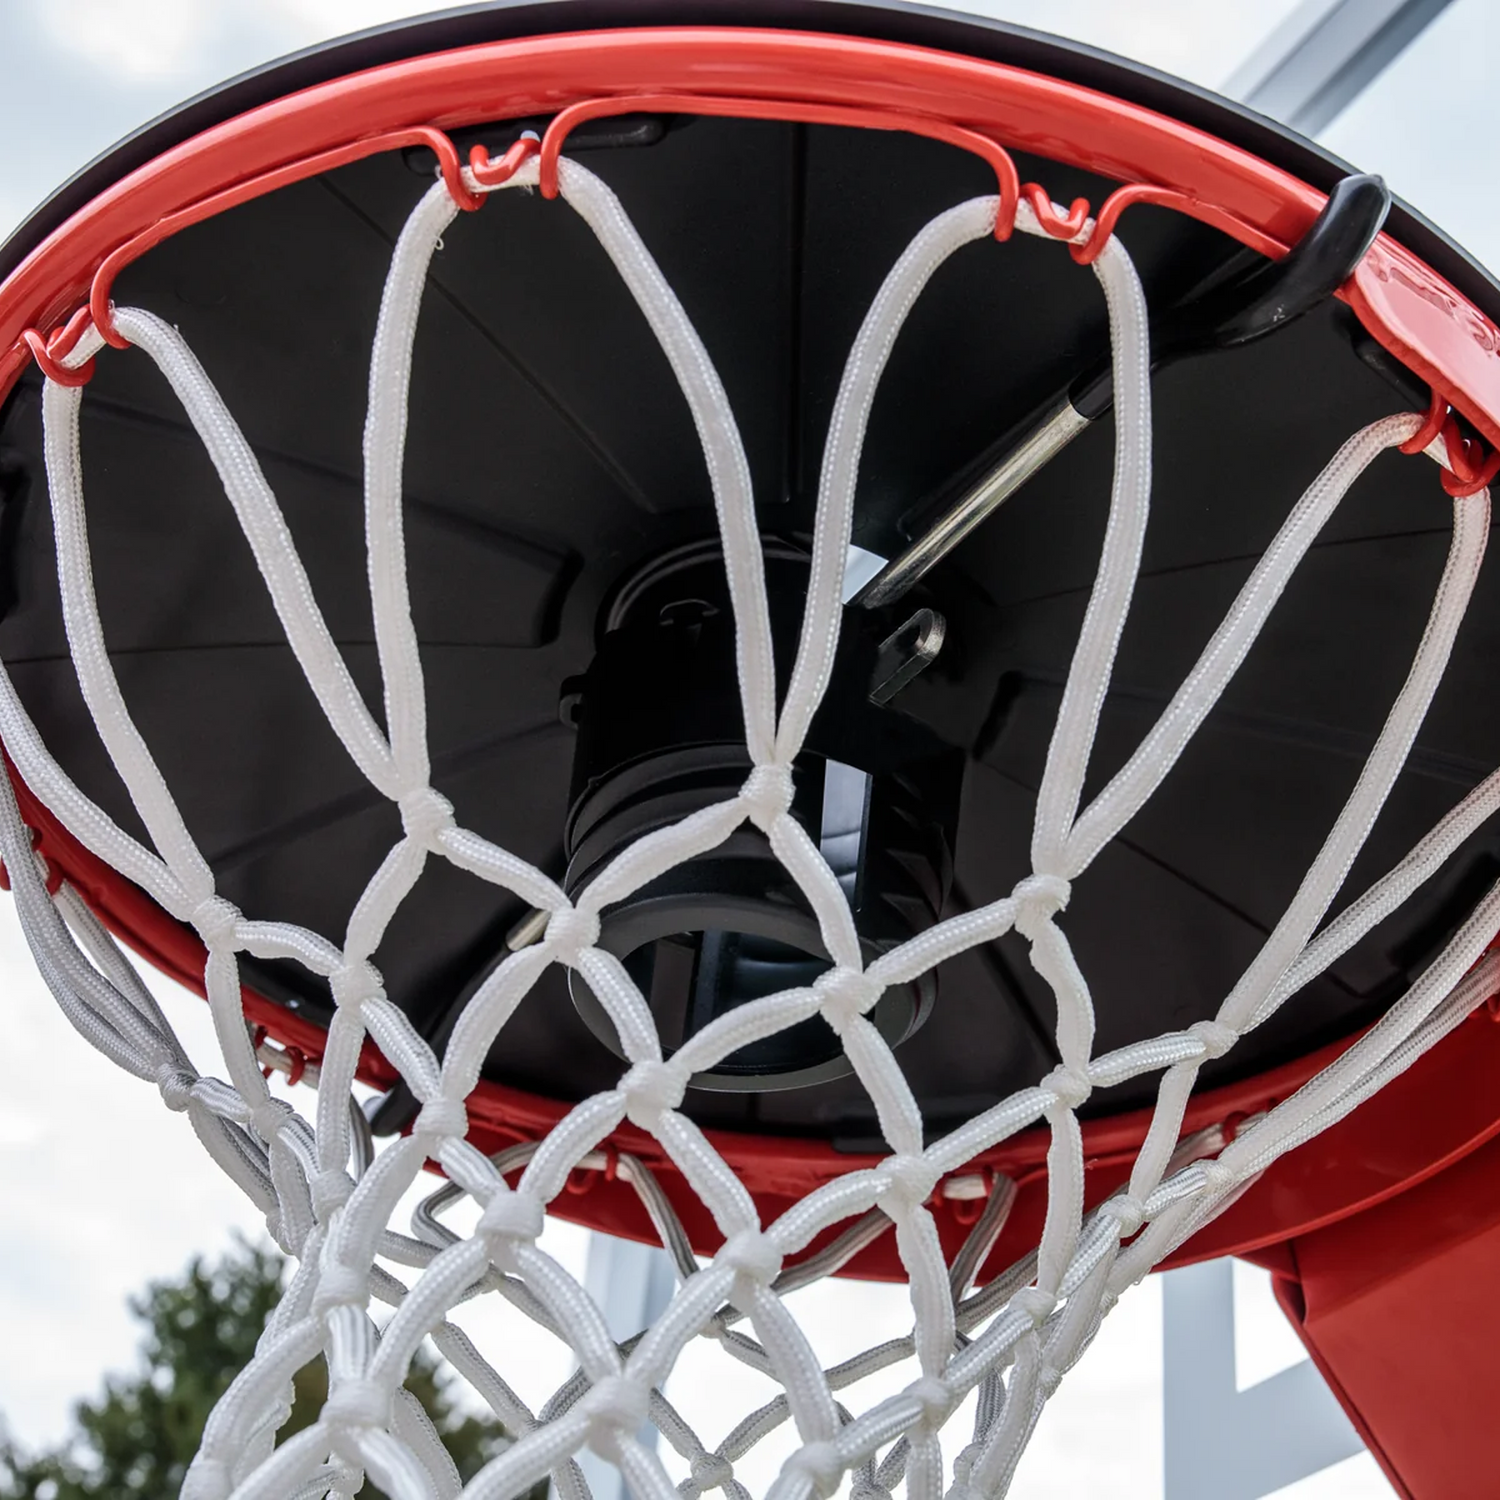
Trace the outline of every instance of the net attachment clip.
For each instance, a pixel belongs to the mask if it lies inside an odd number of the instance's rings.
[[[88,306],[77,310],[69,320],[45,337],[33,326],[22,331],[21,339],[44,376],[58,385],[75,389],[86,385],[93,376],[96,362],[92,357],[77,367],[66,366],[63,362],[76,346],[91,321]]]
[[[1452,498],[1466,498],[1487,487],[1500,471],[1500,452],[1489,450],[1481,439],[1468,436],[1460,429],[1456,415],[1444,396],[1434,387],[1423,425],[1406,441],[1399,445],[1400,452],[1411,456],[1426,451],[1435,440],[1442,438],[1448,466],[1442,477],[1443,488]]]
[[[458,207],[470,213],[484,204],[486,193],[472,191],[464,180],[464,165],[450,135],[432,126],[413,126],[370,136],[284,164],[203,197],[168,215],[120,244],[103,259],[93,275],[87,303],[45,337],[35,326],[22,330],[13,351],[30,353],[45,377],[61,385],[80,388],[92,377],[95,363],[92,358],[75,369],[62,364],[92,323],[106,343],[121,350],[130,344],[113,324],[111,293],[117,275],[153,247],[187,227],[274,190],[385,151],[424,146],[436,155],[439,173]],[[483,189],[501,185],[538,149],[535,135],[530,132],[495,161],[481,148],[471,156],[469,169]]]
[[[1240,221],[1179,191],[1144,183],[1128,184],[1114,191],[1101,207],[1088,238],[1079,239],[1088,221],[1088,201],[1078,197],[1063,214],[1038,184],[1028,183],[1020,191],[1045,234],[1068,241],[1075,262],[1092,265],[1108,243],[1123,212],[1136,202],[1168,207],[1230,234],[1237,244],[1204,289],[1151,320],[1151,371],[1187,356],[1240,347],[1273,334],[1334,295],[1353,273],[1384,225],[1392,199],[1384,180],[1372,174],[1352,174],[1334,185],[1316,218],[1293,247],[1250,233]],[[1112,362],[1101,355],[1004,439],[1000,457],[934,516],[920,533],[866,585],[855,602],[870,610],[895,603],[1073,440],[1114,409]],[[1247,272],[1239,269],[1241,243],[1268,258]]]

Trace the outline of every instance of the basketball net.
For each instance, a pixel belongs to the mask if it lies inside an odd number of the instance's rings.
[[[1090,267],[1107,301],[1116,397],[1113,491],[1102,549],[1036,800],[1030,872],[1005,898],[948,920],[865,965],[849,904],[814,842],[790,813],[793,766],[832,672],[860,454],[872,401],[901,325],[929,279],[957,249],[993,233],[999,200],[976,197],[933,218],[897,261],[868,311],[845,367],[823,458],[801,642],[784,700],[777,706],[762,552],[746,457],[721,381],[687,316],[611,190],[574,160],[561,161],[561,194],[599,239],[659,340],[691,411],[708,467],[736,621],[739,687],[752,772],[737,796],[638,840],[572,901],[548,875],[464,827],[430,783],[422,668],[404,566],[402,481],[412,349],[429,261],[459,207],[440,181],[411,212],[393,253],[373,344],[364,444],[367,565],[384,698],[384,728],[362,698],[321,613],[286,524],[248,442],[179,332],[146,310],[114,308],[116,330],[160,367],[210,454],[310,689],[361,775],[399,810],[403,832],[358,900],[341,943],[290,923],[244,915],[223,897],[127,707],[109,658],[92,585],[79,435],[82,390],[46,382],[45,447],[66,633],[86,704],[151,841],[149,848],[116,825],[60,769],[0,671],[0,735],[21,776],[75,837],[203,938],[207,991],[226,1080],[198,1075],[133,969],[71,887],[49,895],[7,781],[0,777],[0,844],[35,961],[70,1021],[100,1051],[158,1089],[253,1201],[297,1269],[250,1362],[216,1406],[181,1493],[193,1500],[352,1496],[368,1476],[396,1500],[514,1497],[549,1474],[565,1500],[589,1493],[575,1456],[586,1446],[616,1464],[639,1500],[747,1495],[734,1464],[788,1421],[798,1441],[769,1492],[776,1500],[885,1495],[903,1483],[914,1500],[1004,1494],[1047,1400],[1119,1298],[1287,1151],[1338,1121],[1450,1031],[1497,987],[1500,888],[1489,892],[1430,967],[1372,1028],[1294,1095],[1237,1129],[1178,1140],[1195,1079],[1400,905],[1500,804],[1500,772],[1469,793],[1394,869],[1330,922],[1328,910],[1399,774],[1444,669],[1485,551],[1488,491],[1452,499],[1452,545],[1412,667],[1354,787],[1290,905],[1211,1020],[1096,1056],[1090,990],[1070,950],[1064,917],[1073,885],[1159,787],[1237,670],[1305,553],[1371,460],[1427,430],[1418,415],[1389,416],[1350,437],[1297,502],[1171,702],[1121,770],[1085,804],[1084,775],[1139,568],[1152,480],[1147,308],[1128,254],[1112,237]],[[761,830],[814,911],[832,964],[816,983],[737,1006],[665,1058],[648,1005],[618,959],[596,946],[601,912],[748,823]],[[816,1014],[832,1025],[876,1112],[889,1155],[822,1186],[765,1224],[747,1190],[681,1106],[691,1075]],[[867,1016],[883,990],[1015,929],[1055,997],[1057,1068],[931,1144],[898,1061]],[[620,1161],[678,1268],[680,1284],[657,1322],[621,1345],[580,1283],[537,1246],[547,1206],[624,1120],[651,1134],[706,1207],[725,1242],[701,1267],[661,1187],[638,1158]],[[628,1063],[617,1086],[575,1105],[543,1140],[491,1159],[466,1142],[466,1101],[503,1026],[541,973],[555,963],[574,969],[609,1013]],[[384,992],[371,955],[430,857],[508,890],[547,917],[541,940],[506,957],[467,1003],[441,1060]],[[298,963],[328,981],[336,1004],[319,1070],[315,1128],[268,1091],[242,1007],[238,954]],[[783,1298],[892,1231],[910,1288],[911,1334],[826,1370]],[[976,1286],[1015,1194],[1002,1177],[953,1263],[945,1261],[928,1200],[973,1158],[1040,1120],[1049,1129],[1047,1216],[1033,1254]],[[448,1316],[479,1295],[501,1295],[575,1352],[578,1373],[533,1412]],[[465,1486],[403,1378],[428,1335],[514,1439]],[[684,1346],[704,1337],[784,1390],[710,1447],[661,1394]],[[1079,1111],[1092,1091],[1160,1072],[1154,1115],[1126,1186],[1086,1213]],[[368,1037],[421,1104],[409,1134],[374,1153],[350,1090]],[[325,1358],[330,1392],[317,1421],[277,1446],[296,1370]],[[919,1370],[902,1392],[851,1412],[839,1393],[901,1359]],[[449,1181],[403,1234],[389,1220],[429,1158]],[[692,1471],[680,1488],[638,1433],[649,1420]],[[969,1440],[945,1465],[940,1429],[974,1392]],[[454,1234],[436,1210],[465,1194],[481,1209],[472,1235]],[[77,368],[104,343],[92,327],[64,362]],[[1016,226],[1049,236],[1025,200]],[[504,187],[537,184],[534,157]],[[381,1327],[370,1316],[372,1298],[395,1309]]]

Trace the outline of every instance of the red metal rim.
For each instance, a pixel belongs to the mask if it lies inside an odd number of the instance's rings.
[[[35,349],[62,351],[73,339],[27,340],[27,330],[51,330],[87,303],[95,274],[184,224],[337,160],[490,120],[621,107],[624,98],[647,95],[713,100],[717,112],[764,114],[774,101],[792,101],[815,117],[888,114],[923,133],[1023,149],[1127,183],[1106,208],[1119,212],[1131,201],[1168,202],[1272,255],[1298,238],[1322,207],[1322,193],[1246,151],[1138,105],[1018,68],[905,45],[838,36],[750,29],[642,28],[492,43],[414,58],[306,89],[202,132],[113,185],[38,246],[0,288],[0,397],[9,391]],[[1500,1107],[1483,1107],[1500,1081],[1500,1028],[1470,1022],[1358,1113],[1287,1159],[1176,1258],[1183,1261],[1269,1243],[1346,1216],[1420,1181],[1500,1132]],[[1378,341],[1435,389],[1434,401],[1461,411],[1493,446],[1500,447],[1500,328],[1408,249],[1383,234],[1340,294]],[[67,878],[120,937],[173,977],[201,989],[203,951],[197,939],[75,840],[13,773],[24,814],[53,873]],[[867,1159],[836,1152],[827,1142],[713,1132],[714,1142],[770,1214]],[[545,1134],[566,1104],[485,1082],[469,1102],[475,1141],[492,1149]],[[1253,1113],[1288,1095],[1346,1043],[1193,1100],[1184,1125],[1190,1131]],[[1017,1177],[1023,1193],[994,1257],[1002,1261],[1040,1229],[1046,1135],[1038,1130],[1014,1139],[973,1165]],[[1085,1125],[1092,1200],[1121,1182],[1149,1118],[1141,1111]],[[629,1187],[600,1172],[586,1190],[556,1205],[568,1217],[642,1238],[651,1231]],[[700,1248],[717,1240],[705,1214],[651,1139],[625,1128],[616,1143],[663,1169],[664,1184]],[[311,1060],[322,1055],[321,1028],[247,990],[246,1017]],[[887,1239],[852,1262],[852,1274],[899,1278],[901,1268]],[[960,1202],[942,1199],[941,1231],[956,1244],[964,1232]],[[361,1075],[377,1086],[395,1081],[388,1063],[367,1047]],[[1465,483],[1494,464],[1465,449]]]

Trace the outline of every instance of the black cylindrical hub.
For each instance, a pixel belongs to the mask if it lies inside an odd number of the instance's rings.
[[[733,619],[719,546],[716,541],[678,549],[654,561],[617,593],[588,674],[571,686],[566,707],[579,732],[567,833],[567,888],[574,895],[635,839],[736,794],[750,770],[735,668]],[[794,766],[793,816],[806,828],[849,896],[867,961],[935,922],[947,894],[962,763],[925,729],[868,699],[877,643],[851,614],[829,695]],[[814,981],[831,963],[810,907],[757,828],[747,822],[719,847],[676,868],[604,914],[599,944],[621,958],[647,998],[669,1052],[725,1011],[751,1000]],[[819,1017],[734,1052],[695,1084],[720,1090],[787,1088],[817,1082],[849,1070],[837,1036]],[[783,688],[794,657],[808,577],[808,557],[794,546],[767,542],[765,561],[778,675]],[[893,1045],[922,1024],[936,997],[932,974],[883,995],[871,1019]],[[615,1028],[584,982],[574,975],[571,990],[581,1014],[600,1038],[618,1050]]]

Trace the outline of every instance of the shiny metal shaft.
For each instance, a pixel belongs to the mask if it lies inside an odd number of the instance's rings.
[[[1018,489],[1049,462],[1091,422],[1064,396],[1032,432],[921,536],[881,570],[860,595],[857,602],[869,609],[898,600]]]

